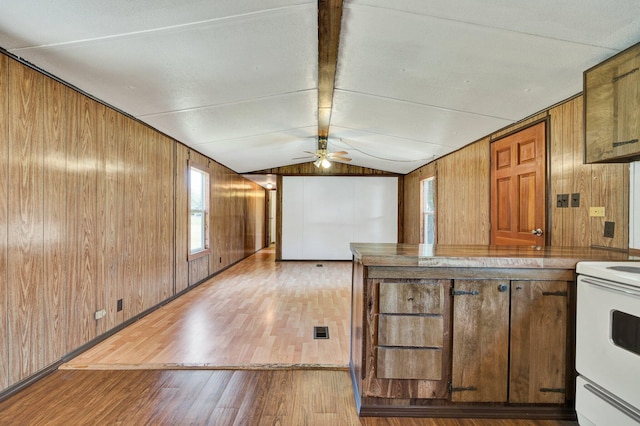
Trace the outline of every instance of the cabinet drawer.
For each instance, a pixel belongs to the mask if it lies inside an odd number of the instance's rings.
[[[444,286],[442,282],[435,280],[433,281],[417,283],[404,283],[386,282],[380,283],[380,300],[379,313],[407,313],[442,314],[444,309]]]
[[[415,379],[438,380],[442,379],[442,351],[439,349],[417,349],[391,348],[377,347],[377,377],[383,379]]]
[[[436,347],[441,348],[443,344],[444,326],[442,316],[433,316],[429,317],[419,316],[393,315],[380,315],[378,321],[378,344],[382,346],[430,347]]]

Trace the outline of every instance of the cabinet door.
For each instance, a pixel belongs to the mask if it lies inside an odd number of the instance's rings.
[[[455,294],[453,298],[453,340],[452,389],[451,400],[457,402],[507,402],[509,331],[509,280],[455,280],[454,285]]]
[[[509,403],[564,403],[566,391],[566,372],[567,312],[568,308],[567,281],[531,281],[523,282],[513,281],[511,292],[511,362],[509,378]]]
[[[640,106],[640,44],[613,57],[600,65],[586,71],[584,75],[585,113],[585,162],[590,163],[595,162],[608,161],[625,158],[629,161],[640,156],[640,117],[638,113]]]

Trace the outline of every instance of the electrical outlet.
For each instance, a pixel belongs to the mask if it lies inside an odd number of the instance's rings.
[[[580,193],[572,193],[571,196],[571,206],[572,208],[576,207],[580,207]]]
[[[590,207],[589,214],[590,217],[604,217],[605,215],[605,208],[603,207]]]
[[[95,320],[98,320],[106,316],[106,310],[102,309],[95,312],[94,316]]]
[[[615,223],[613,222],[605,221],[604,226],[604,237],[610,238],[614,238]]]

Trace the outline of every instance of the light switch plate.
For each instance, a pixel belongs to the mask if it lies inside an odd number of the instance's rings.
[[[590,207],[589,212],[590,217],[604,217],[605,215],[605,208],[603,207]]]

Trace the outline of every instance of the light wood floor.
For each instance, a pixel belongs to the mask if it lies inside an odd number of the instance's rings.
[[[332,426],[353,425],[376,426],[575,426],[575,422],[517,420],[370,418],[358,418],[348,371],[349,350],[350,282],[351,266],[349,262],[311,262],[274,262],[273,250],[264,250],[137,322],[66,364],[62,368],[0,404],[0,425],[225,425],[305,425]],[[329,326],[330,340],[314,340],[312,333],[315,325]]]
[[[349,341],[351,270],[351,262],[275,262],[274,249],[265,249],[225,271],[176,300],[164,306],[62,366],[63,369],[147,369],[170,368],[238,368],[311,367],[316,366],[347,369],[349,361]],[[313,326],[329,326],[329,339],[313,339]]]

